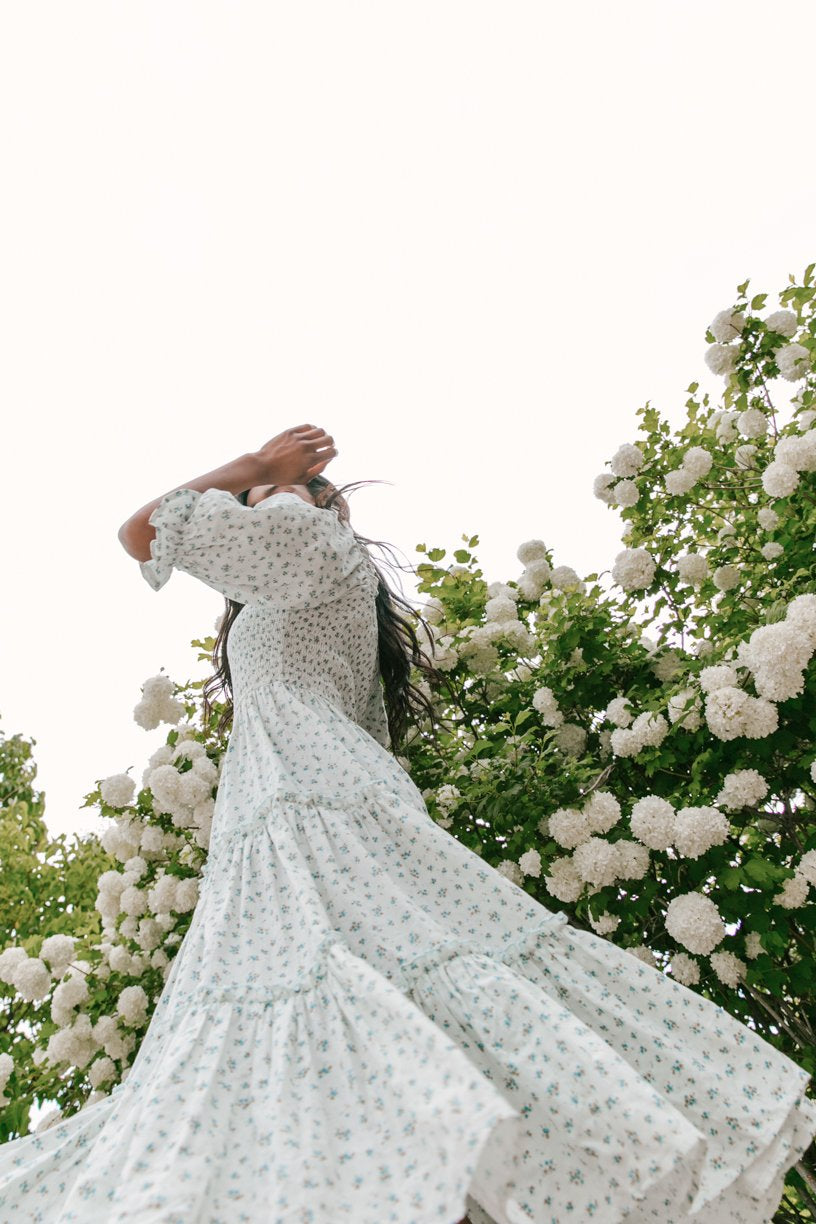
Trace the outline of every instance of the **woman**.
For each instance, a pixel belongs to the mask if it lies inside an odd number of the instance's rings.
[[[710,1001],[534,900],[438,826],[390,749],[417,711],[406,677],[421,655],[366,550],[349,525],[346,503],[320,474],[337,452],[331,437],[310,425],[285,431],[259,450],[152,501],[123,526],[119,538],[156,591],[180,568],[225,595],[230,609],[221,630],[222,674],[233,690],[232,730],[220,781],[200,898],[141,1046],[123,1083],[109,1096],[47,1130],[0,1147],[0,1220],[160,1224],[455,1224],[467,1212],[473,1224],[561,1224],[565,1219],[768,1222],[781,1198],[784,1176],[816,1131],[816,1108],[805,1096],[808,1074]]]

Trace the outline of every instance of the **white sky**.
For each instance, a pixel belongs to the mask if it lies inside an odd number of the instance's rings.
[[[795,1],[776,11],[763,2],[493,3],[443,0],[269,3],[46,3],[30,0],[0,8],[0,138],[4,185],[0,201],[3,589],[0,629],[0,729],[32,737],[53,832],[105,827],[81,802],[97,780],[130,767],[136,780],[168,727],[145,733],[131,719],[144,680],[162,667],[177,681],[209,674],[188,643],[211,632],[224,601],[180,572],[156,595],[117,541],[118,526],[143,503],[307,420],[333,432],[341,453],[326,473],[337,482],[376,477],[392,483],[355,493],[351,505],[357,530],[392,541],[414,562],[416,542],[456,548],[463,532],[478,533],[487,580],[518,577],[517,544],[540,536],[581,573],[609,567],[619,547],[620,517],[592,497],[592,479],[621,442],[635,439],[635,409],[648,399],[679,422],[689,381],[720,391],[703,363],[705,327],[747,277],[776,309],[778,292],[816,256],[816,166],[811,152],[813,5]]]

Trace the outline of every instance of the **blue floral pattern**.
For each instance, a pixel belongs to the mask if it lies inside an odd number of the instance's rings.
[[[806,1095],[807,1073],[719,1007],[600,937],[571,927],[564,912],[545,908],[433,822],[414,783],[390,751],[377,662],[376,572],[351,531],[336,515],[284,492],[248,508],[226,491],[179,489],[165,496],[151,517],[157,533],[142,575],[158,591],[177,567],[244,604],[229,637],[236,714],[220,783],[199,901],[141,1045],[124,1081],[111,1094],[46,1130],[0,1146],[0,1219],[39,1224],[453,1224],[467,1212],[473,1224],[704,1220],[751,1224],[772,1219],[787,1171],[816,1134],[816,1107]]]

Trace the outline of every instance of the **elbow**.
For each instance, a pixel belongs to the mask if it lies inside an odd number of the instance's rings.
[[[151,559],[150,541],[155,537],[155,529],[148,524],[140,528],[129,520],[119,528],[118,537],[120,543],[128,555],[141,563]]]

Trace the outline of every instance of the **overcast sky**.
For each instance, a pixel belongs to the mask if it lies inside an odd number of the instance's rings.
[[[703,363],[706,326],[746,279],[777,308],[777,293],[816,256],[816,168],[811,150],[813,4],[740,2],[512,3],[371,0],[291,3],[47,3],[30,0],[0,8],[0,93],[4,190],[0,199],[3,587],[0,730],[32,737],[53,832],[105,827],[81,801],[97,780],[128,768],[136,779],[169,727],[145,733],[132,720],[141,684],[162,667],[177,681],[209,674],[189,642],[211,632],[225,601],[180,572],[155,594],[117,540],[118,526],[145,502],[256,447],[285,428],[310,420],[333,433],[341,452],[326,473],[337,482],[375,478],[390,482],[357,492],[351,502],[356,529],[392,542],[414,563],[416,542],[456,548],[463,533],[478,534],[487,580],[518,577],[517,544],[540,536],[582,574],[609,566],[620,547],[620,516],[592,497],[592,479],[621,442],[635,440],[636,409],[648,399],[679,423],[689,381],[721,391]]]

